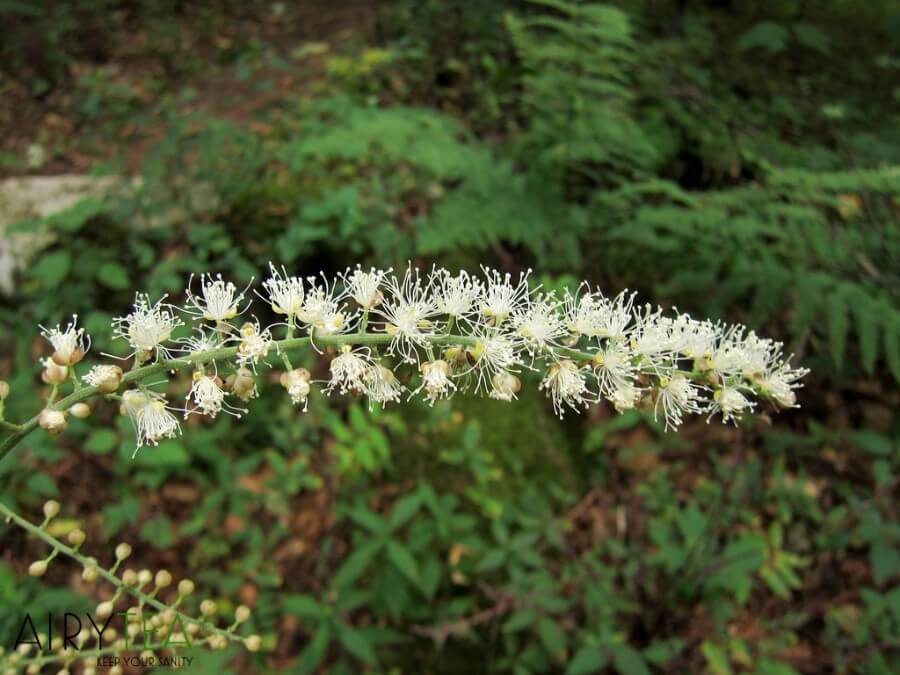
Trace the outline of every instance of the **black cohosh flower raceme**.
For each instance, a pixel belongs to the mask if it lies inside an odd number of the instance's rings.
[[[44,364],[43,378],[53,389],[45,410],[25,424],[2,423],[11,434],[0,445],[4,452],[35,426],[61,434],[75,405],[94,395],[114,396],[134,424],[138,449],[180,433],[179,417],[193,414],[214,417],[223,410],[240,417],[247,410],[231,401],[245,403],[258,396],[260,368],[284,367],[280,379],[292,402],[305,411],[314,392],[364,395],[373,406],[421,397],[430,404],[470,391],[505,402],[518,399],[524,371],[535,371],[557,414],[583,410],[605,399],[619,412],[635,408],[648,409],[667,429],[679,426],[687,415],[721,416],[722,421],[736,422],[766,400],[783,409],[797,406],[795,391],[808,370],[791,366],[779,342],[764,338],[743,326],[695,319],[684,313],[663,314],[662,309],[636,303],[635,294],[626,291],[610,297],[586,284],[560,295],[529,286],[529,272],[516,277],[483,267],[479,275],[433,267],[428,273],[408,265],[401,273],[357,266],[331,278],[323,274],[302,278],[270,263],[269,276],[256,293],[279,319],[269,326],[251,314],[253,295],[216,275],[201,274],[198,290],[192,278],[182,307],[138,293],[131,311],[113,321],[113,336],[126,341],[135,364],[127,373],[116,364],[100,363],[80,377],[75,371],[91,344],[74,317],[65,329],[42,330],[53,351]],[[182,406],[174,405],[145,381],[178,369],[193,369],[192,383]],[[292,367],[290,353],[305,346],[330,355],[329,380],[317,383],[306,369]],[[187,339],[172,340],[173,329],[187,321],[195,330]],[[58,399],[67,386],[73,391]]]

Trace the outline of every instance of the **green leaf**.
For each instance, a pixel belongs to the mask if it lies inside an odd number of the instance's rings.
[[[868,294],[860,288],[854,290],[851,306],[859,345],[862,365],[867,375],[873,375],[878,353],[879,323],[884,311],[878,303],[874,303]],[[891,310],[887,308],[888,316]]]
[[[391,513],[390,520],[390,528],[392,531],[399,528],[415,515],[421,504],[421,499],[418,493],[414,493],[406,496],[395,505]]]
[[[284,601],[284,609],[288,614],[298,616],[305,618],[317,619],[322,616],[322,609],[318,601],[314,598],[308,595],[298,594],[287,595]]]
[[[300,659],[298,666],[298,671],[303,674],[314,673],[322,661],[325,655],[331,636],[331,629],[329,623],[322,624],[302,653]]]
[[[118,434],[109,429],[97,429],[92,432],[85,441],[84,448],[85,450],[94,454],[105,454],[113,450],[118,440]]]
[[[140,533],[143,540],[149,543],[159,550],[163,550],[171,546],[174,540],[174,536],[170,519],[165,516],[159,516],[145,522],[141,529]]]
[[[420,576],[417,562],[408,549],[395,541],[389,541],[387,544],[387,554],[392,563],[400,570],[403,575],[418,587],[420,580]]]
[[[708,641],[703,641],[701,650],[713,675],[732,675],[732,671],[729,659],[724,649]]]
[[[842,291],[839,289],[832,292],[828,299],[827,311],[829,343],[832,358],[838,370],[842,370],[844,362],[849,324],[848,310],[846,300]]]
[[[889,368],[895,380],[900,384],[900,319],[896,319],[887,323],[884,333],[884,351]]]
[[[364,633],[347,625],[343,624],[338,627],[338,637],[343,646],[355,656],[362,661],[368,664],[372,665],[376,663],[377,659],[376,653]]]
[[[130,280],[126,269],[120,264],[113,262],[107,262],[97,267],[96,279],[105,286],[114,290],[124,290],[130,287]]]
[[[561,660],[565,658],[567,645],[566,636],[564,632],[554,620],[548,617],[542,617],[538,623],[538,633],[542,643],[554,659]]]
[[[620,675],[652,675],[652,674],[639,652],[627,645],[619,645],[614,648],[614,666]]]
[[[190,463],[190,457],[187,451],[184,447],[181,442],[173,440],[161,441],[157,446],[144,447],[139,450],[135,456],[134,461],[137,465],[145,467],[182,467]]]
[[[891,439],[887,436],[878,432],[870,430],[859,430],[851,433],[851,440],[856,447],[871,455],[887,457],[891,455],[894,451],[894,445]]]
[[[895,547],[882,542],[878,542],[873,544],[870,550],[870,562],[873,578],[876,585],[881,586],[890,579],[900,572],[900,551]]]
[[[57,251],[41,256],[38,261],[30,270],[32,275],[36,278],[42,281],[44,286],[49,289],[57,287],[67,276],[71,267],[71,254],[67,251]]]
[[[583,646],[576,653],[570,662],[566,671],[566,675],[590,675],[600,671],[607,665],[607,659],[597,647]]]
[[[346,588],[353,584],[365,571],[372,560],[378,553],[382,547],[381,541],[370,541],[356,549],[344,562],[335,575],[333,581],[335,587],[339,589]]]
[[[763,21],[755,24],[747,31],[739,37],[736,43],[738,50],[743,51],[755,48],[762,48],[774,54],[783,51],[788,44],[789,32],[785,26],[771,21]]]

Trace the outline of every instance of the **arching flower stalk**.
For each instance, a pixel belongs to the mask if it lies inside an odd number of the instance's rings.
[[[679,311],[668,317],[659,307],[636,306],[634,293],[623,292],[609,298],[586,284],[559,299],[529,286],[527,271],[515,276],[483,267],[483,279],[434,267],[427,275],[408,265],[401,274],[358,266],[332,278],[324,274],[302,280],[271,264],[260,295],[279,320],[269,326],[252,317],[237,329],[228,322],[250,309],[251,300],[220,276],[202,275],[200,296],[188,290],[181,308],[137,294],[131,312],[113,321],[113,336],[127,340],[135,361],[131,370],[100,362],[81,378],[74,372],[91,342],[74,320],[65,328],[41,329],[54,353],[44,361],[43,379],[54,387],[44,411],[21,425],[0,419],[8,435],[0,441],[0,457],[38,426],[53,434],[66,430],[68,415],[90,415],[90,407],[74,407],[93,396],[110,396],[126,385],[121,408],[132,420],[140,448],[181,433],[176,412],[145,380],[185,368],[196,372],[185,397],[189,414],[245,413],[226,402],[232,395],[247,403],[258,395],[257,370],[272,367],[267,356],[278,353],[286,368],[279,379],[293,402],[304,412],[317,391],[367,397],[371,406],[397,403],[405,392],[431,405],[467,390],[501,401],[516,401],[530,370],[539,371],[538,388],[546,393],[560,417],[566,409],[582,411],[606,399],[617,412],[642,408],[667,429],[676,428],[691,414],[738,424],[767,401],[774,409],[797,407],[797,390],[808,370],[791,366],[779,343],[759,336],[743,326],[696,320]],[[291,367],[287,353],[310,347],[330,359],[328,381],[314,383],[306,369]],[[182,323],[181,315],[214,323],[172,346],[172,332]],[[400,363],[381,360],[381,349]]]

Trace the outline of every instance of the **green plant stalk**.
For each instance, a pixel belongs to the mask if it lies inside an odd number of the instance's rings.
[[[237,353],[239,347],[225,347],[186,356],[161,361],[129,370],[122,378],[122,385],[138,382],[157,374],[170,370],[176,370],[201,365],[212,361],[233,358]],[[326,336],[314,336],[315,346],[370,345],[384,345],[391,342],[393,336],[383,333],[356,333]],[[5,428],[13,428],[12,432],[0,442],[0,467],[13,449],[38,426],[39,414],[19,425],[6,424]],[[72,405],[99,395],[97,388],[93,386],[85,386],[57,401],[49,403],[47,408],[60,411],[68,410]],[[452,345],[475,346],[479,339],[469,336],[442,334],[426,337],[427,342],[434,345]],[[272,346],[276,353],[299,349],[310,345],[310,337],[297,337],[273,341]],[[594,354],[573,349],[560,347],[553,350],[556,355],[576,360],[589,361],[594,358]]]
[[[51,654],[33,658],[24,658],[14,664],[18,668],[34,665],[41,666],[56,662],[83,661],[90,658],[99,658],[104,656],[117,655],[124,651],[143,651],[148,650],[154,653],[165,650],[174,650],[187,647],[180,643],[160,643],[145,644],[139,643],[129,644],[126,650],[114,645],[98,649],[80,650],[76,652]],[[0,665],[5,665],[1,660]],[[197,639],[197,643],[203,642]]]
[[[172,611],[183,624],[194,623],[198,624],[208,633],[214,633],[226,637],[229,641],[243,642],[243,639],[206,621],[201,621],[177,611],[172,607],[158,600],[152,595],[143,592],[136,588],[128,586],[114,574],[54,537],[41,528],[17,514],[0,501],[0,514],[11,520],[19,526],[43,541],[55,550],[77,561],[84,567],[94,567],[99,575],[119,590],[123,590],[138,599],[143,603],[151,606],[161,612]]]

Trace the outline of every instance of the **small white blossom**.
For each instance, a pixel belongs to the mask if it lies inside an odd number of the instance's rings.
[[[181,433],[180,425],[176,416],[170,412],[166,403],[165,397],[158,393],[139,390],[128,390],[123,396],[123,408],[130,417],[135,428],[137,439],[137,447],[134,454],[142,447],[146,445],[157,445],[159,441],[168,438],[172,438]]]
[[[336,388],[341,394],[345,394],[349,391],[361,391],[365,389],[365,378],[372,365],[369,350],[365,349],[354,351],[350,345],[344,345],[341,349],[341,353],[332,360],[329,367],[331,375],[330,383],[324,389],[328,394]]]
[[[137,293],[135,299],[133,310],[129,315],[113,319],[114,337],[126,339],[133,350],[132,354],[143,354],[155,352],[158,357],[170,358],[170,351],[162,344],[169,340],[175,328],[184,324],[173,312],[170,305],[164,303],[165,295],[157,303],[151,304],[148,295]]]
[[[348,317],[343,310],[343,294],[336,294],[335,285],[323,276],[321,285],[316,277],[307,277],[310,287],[306,294],[301,308],[297,315],[298,320],[308,328],[317,334],[324,335],[339,334],[349,327]]]
[[[622,413],[636,407],[642,395],[642,390],[631,384],[623,384],[607,394],[607,398],[613,405],[617,412]]]
[[[393,337],[388,350],[388,354],[399,354],[406,363],[418,363],[419,359],[417,348],[426,344],[428,338],[434,334],[432,320],[438,311],[430,294],[430,287],[423,284],[417,268],[408,267],[401,281],[392,275],[386,285],[390,293],[376,312],[384,318],[384,330]]]
[[[548,390],[559,418],[563,417],[566,406],[578,411],[579,407],[587,407],[591,394],[587,386],[585,374],[573,361],[567,359],[551,365],[545,377],[541,383],[540,388]]]
[[[258,321],[247,322],[241,327],[237,355],[237,363],[243,367],[249,365],[254,368],[260,360],[266,357],[272,344],[271,332],[268,328],[261,329]]]
[[[481,282],[476,278],[470,275],[465,271],[461,271],[455,276],[443,268],[432,270],[431,283],[434,288],[435,303],[438,311],[457,319],[466,318],[475,306],[483,290]]]
[[[422,384],[411,394],[416,394],[424,388],[426,394],[425,399],[433,406],[436,401],[450,396],[456,387],[450,376],[452,372],[450,364],[444,360],[436,360],[423,363],[420,368],[422,376]]]
[[[97,387],[101,393],[111,393],[117,390],[124,374],[120,366],[112,365],[96,365],[82,378],[84,382],[91,386]]]
[[[518,366],[523,365],[518,352],[519,344],[508,335],[492,328],[483,327],[473,333],[473,337],[477,340],[475,346],[467,348],[467,352],[470,358],[474,361],[474,365],[462,375],[474,372],[476,376],[476,391],[487,391],[491,385],[491,381],[495,374],[502,371],[513,370]]]
[[[777,404],[784,408],[790,408],[797,407],[796,395],[794,390],[803,386],[799,381],[803,377],[808,374],[809,370],[804,368],[792,369],[786,361],[768,367],[763,376],[757,379],[756,383],[762,393],[774,399]]]
[[[498,371],[491,378],[491,383],[492,387],[489,393],[490,398],[507,402],[517,399],[517,394],[521,388],[521,382],[518,377],[507,371]]]
[[[383,298],[380,288],[386,275],[392,272],[392,268],[381,270],[371,268],[369,272],[365,272],[358,266],[352,272],[348,269],[344,276],[350,296],[364,309],[370,310],[380,304]]]
[[[529,270],[520,274],[518,283],[513,284],[511,275],[507,273],[501,275],[499,271],[483,266],[482,269],[486,277],[481,304],[481,313],[493,326],[498,326],[514,312],[522,310],[528,304],[530,297],[530,291],[528,285]]]
[[[676,373],[670,377],[664,376],[660,378],[656,401],[654,408],[654,418],[658,419],[659,408],[662,408],[665,421],[665,429],[676,428],[682,424],[684,413],[690,413],[697,414],[701,413],[699,390],[697,386],[680,373]]]
[[[557,341],[567,333],[562,318],[558,312],[559,303],[551,296],[540,296],[526,308],[515,313],[513,319],[516,331],[523,339],[525,346],[532,355],[545,351],[549,348],[558,346]]]
[[[722,417],[724,422],[733,422],[736,424],[746,410],[751,410],[755,407],[755,403],[749,400],[737,387],[729,386],[725,386],[715,391],[712,401],[709,406],[710,418],[716,412],[722,412]]]
[[[595,354],[594,361],[594,366],[600,390],[603,395],[609,397],[615,392],[624,390],[633,385],[637,375],[637,368],[633,362],[634,355],[626,343],[617,341],[608,341],[607,346]]]
[[[90,348],[90,337],[85,335],[84,328],[77,328],[77,315],[73,315],[72,320],[67,326],[65,330],[61,330],[59,324],[53,329],[48,329],[41,326],[42,336],[50,342],[54,350],[52,358],[59,366],[70,366],[79,362]]]
[[[372,403],[379,403],[384,404],[388,402],[395,402],[399,401],[404,388],[391,370],[379,364],[375,364],[373,367],[369,368],[364,378],[365,386],[364,393],[368,396],[370,403],[370,408]]]
[[[270,262],[270,278],[263,282],[262,286],[266,292],[268,302],[275,313],[293,317],[297,316],[302,309],[304,298],[304,285],[302,279],[289,275],[283,266],[280,271]]]
[[[304,412],[308,410],[308,396],[311,389],[309,381],[310,377],[310,373],[304,368],[297,368],[281,374],[281,384],[287,391],[294,405],[302,404]]]
[[[195,408],[190,410],[186,409],[184,415],[186,419],[189,414],[199,412],[214,419],[223,409],[239,418],[244,410],[228,406],[225,401],[226,393],[221,387],[216,377],[207,375],[198,371],[194,375],[191,389],[188,394],[187,399],[194,402]]]
[[[216,350],[221,346],[218,336],[214,333],[208,333],[201,329],[193,335],[183,339],[179,342],[185,346],[182,349],[183,353],[190,355],[197,355]]]
[[[199,296],[195,295],[192,290],[193,282],[192,274],[186,290],[187,300],[186,311],[194,317],[218,323],[226,323],[246,310],[240,308],[240,304],[243,300],[246,291],[238,292],[237,288],[233,283],[224,281],[220,274],[214,278],[208,274],[202,274],[200,278],[201,292]]]

